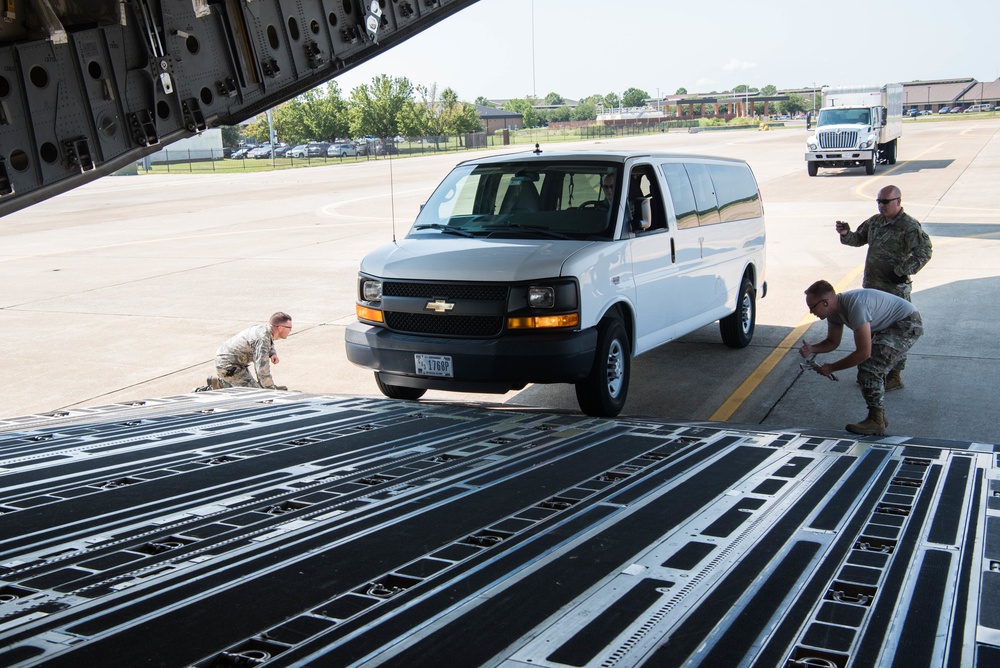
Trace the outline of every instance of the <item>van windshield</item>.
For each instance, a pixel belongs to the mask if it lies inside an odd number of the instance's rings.
[[[528,162],[493,163],[484,165],[462,165],[453,170],[435,191],[419,214],[408,235],[439,234],[498,238],[538,238],[596,240],[612,238],[621,180],[621,164],[591,161],[558,161],[546,162],[533,160]]]

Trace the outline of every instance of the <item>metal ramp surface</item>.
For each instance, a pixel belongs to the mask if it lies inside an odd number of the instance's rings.
[[[552,666],[1000,666],[1000,487],[994,446],[901,439],[864,442],[831,433],[770,432],[717,423],[595,418],[374,399],[230,390],[0,422],[0,665],[7,666]]]

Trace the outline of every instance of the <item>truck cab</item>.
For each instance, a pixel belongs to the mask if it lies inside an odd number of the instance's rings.
[[[581,410],[594,416],[615,416],[621,411],[627,397],[632,357],[718,320],[724,344],[738,348],[748,345],[754,334],[757,295],[765,292],[764,219],[759,191],[751,170],[744,161],[712,157],[624,152],[535,152],[463,161],[448,175],[424,205],[406,237],[375,250],[362,260],[358,281],[357,322],[346,328],[347,359],[374,372],[378,388],[390,398],[417,399],[428,389],[502,393],[534,383],[574,383]]]

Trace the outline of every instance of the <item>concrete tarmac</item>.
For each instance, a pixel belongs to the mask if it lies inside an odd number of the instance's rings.
[[[278,344],[280,363],[273,368],[275,380],[299,391],[338,395],[378,395],[371,373],[345,361],[343,328],[353,320],[357,264],[366,252],[405,233],[420,205],[443,176],[468,153],[248,174],[110,176],[0,219],[0,321],[8,340],[0,419],[55,411],[84,412],[91,407],[183,394],[206,381],[217,345],[234,333],[282,309],[294,316],[292,337]],[[768,297],[758,301],[757,335],[747,350],[726,349],[714,324],[633,360],[631,392],[623,416],[728,421],[765,429],[821,428],[837,433],[866,412],[851,370],[835,382],[799,368],[798,344],[824,337],[825,325],[807,313],[802,290],[820,277],[843,289],[859,288],[865,249],[841,246],[832,223],[839,218],[856,226],[876,212],[875,193],[890,182],[902,188],[904,210],[921,221],[934,243],[934,258],[915,278],[913,299],[925,320],[925,334],[911,352],[902,390],[886,396],[892,443],[908,437],[1000,444],[996,385],[1000,364],[997,340],[1000,220],[1000,119],[964,119],[952,121],[906,121],[897,163],[867,177],[862,169],[821,171],[814,179],[806,175],[803,128],[667,134],[542,148],[625,148],[690,152],[744,158],[753,166],[763,194],[768,227]],[[426,401],[456,401],[537,410],[578,411],[573,388],[554,384],[496,396],[429,392]],[[849,353],[854,344],[847,335],[840,352]]]

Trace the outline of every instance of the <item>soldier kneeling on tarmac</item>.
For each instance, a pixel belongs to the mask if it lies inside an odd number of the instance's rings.
[[[292,330],[292,317],[285,313],[276,311],[270,318],[268,324],[254,325],[240,332],[222,344],[216,353],[215,360],[217,376],[209,376],[204,387],[195,388],[197,392],[236,386],[286,390],[287,386],[279,386],[275,384],[271,375],[270,366],[279,362],[274,345],[275,339],[286,339]],[[249,369],[252,364],[256,377]]]
[[[828,377],[834,372],[857,366],[859,383],[868,408],[867,419],[846,426],[846,430],[856,434],[873,435],[885,435],[888,422],[883,405],[886,375],[905,358],[909,350],[923,332],[921,316],[913,304],[903,298],[874,289],[860,289],[837,293],[829,282],[820,279],[805,290],[807,307],[814,315],[827,321],[828,327],[826,339],[816,343],[803,342],[799,350],[801,357],[834,351],[839,347],[845,325],[854,332],[855,351],[839,360],[816,367],[818,373]]]

